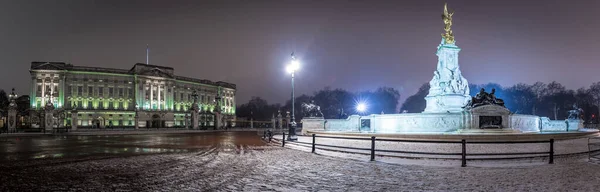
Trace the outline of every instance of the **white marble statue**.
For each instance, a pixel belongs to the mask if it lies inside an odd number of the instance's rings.
[[[451,27],[447,25],[445,29],[448,35],[442,35],[442,39],[437,49],[436,55],[438,56],[438,61],[436,70],[432,79],[430,82],[430,88],[429,93],[426,98],[427,104],[426,108],[424,112],[433,113],[458,112],[463,111],[462,107],[470,100],[468,82],[462,75],[458,62],[458,54],[461,50],[455,43],[454,36],[449,32]],[[444,19],[451,20],[451,14]],[[444,14],[449,14],[445,7]],[[445,38],[453,38],[450,40]]]

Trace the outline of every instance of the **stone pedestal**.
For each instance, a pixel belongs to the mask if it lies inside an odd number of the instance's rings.
[[[471,129],[497,130],[500,129],[508,129],[513,128],[510,121],[511,119],[509,116],[510,112],[507,108],[495,105],[485,105],[481,106],[471,109],[465,113],[470,114],[469,118],[468,115],[466,119],[470,119],[470,122],[467,122],[467,127]]]
[[[301,120],[302,124],[302,133],[303,135],[307,135],[307,132],[310,131],[324,131],[325,129],[325,119],[321,117],[315,117],[309,118],[311,117],[307,118],[304,118]]]
[[[191,114],[192,114],[191,117],[191,125],[192,129],[198,129],[199,127],[199,123],[198,125],[199,119],[199,115],[197,111],[192,111]]]
[[[215,115],[215,129],[221,129],[223,126],[223,124],[222,120],[223,116],[220,112],[216,112]]]
[[[429,113],[446,113],[451,112],[451,113],[463,111],[463,108],[471,97],[464,95],[437,95],[435,96],[425,96],[426,104],[426,108],[424,112]]]
[[[17,117],[17,111],[16,106],[13,108],[9,106],[8,115],[8,131],[10,132],[14,132],[16,131]]]
[[[135,124],[134,122],[135,126],[135,129],[138,130],[139,128],[139,116],[137,110],[134,118]]]
[[[71,113],[71,129],[72,131],[76,131],[77,130],[78,116],[78,112],[76,110],[72,110]]]
[[[280,112],[281,111],[278,111],[277,120],[277,127],[278,129],[282,129],[282,122],[283,124],[282,116]]]
[[[566,131],[576,131],[585,127],[583,125],[583,120],[575,119],[567,119],[569,120],[565,120],[566,124]]]
[[[17,119],[17,109],[18,111],[17,105],[15,100],[17,99],[17,95],[14,93],[15,89],[13,87],[11,94],[9,94],[9,98],[8,113],[7,121],[8,125],[7,127],[9,132],[14,132],[16,131]]]
[[[45,112],[45,116],[44,120],[45,130],[48,131],[52,131],[54,126],[54,123],[53,110],[46,110]]]
[[[193,99],[193,101],[190,112],[191,112],[191,123],[192,129],[199,129],[199,124],[198,126],[199,120],[199,115],[200,109],[198,105],[198,95],[196,91],[193,91],[192,95]]]
[[[188,113],[185,113],[183,120],[183,127],[187,129],[188,127],[189,129],[189,125],[188,121],[189,123],[189,118],[190,118]]]
[[[469,93],[468,81],[463,77],[459,68],[458,59],[458,53],[462,50],[453,43],[449,44],[442,38],[442,41],[438,47],[436,55],[438,56],[437,68],[431,81],[430,82],[430,88],[429,93],[426,98],[427,103],[424,112],[429,113],[436,113],[459,112],[463,111],[462,107],[466,105],[470,98]]]

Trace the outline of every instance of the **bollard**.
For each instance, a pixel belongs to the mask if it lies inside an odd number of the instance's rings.
[[[283,148],[285,145],[285,132],[281,132],[283,133],[282,146]]]
[[[462,139],[462,163],[461,167],[466,167],[466,140],[464,139]]]
[[[269,142],[270,144],[273,137],[273,134],[270,130],[268,134],[269,136]]]
[[[375,159],[375,142],[376,138],[377,137],[373,136],[371,138],[371,157],[370,161],[374,161]]]
[[[312,134],[312,153],[315,153],[315,136],[316,138],[315,134]]]
[[[550,139],[550,144],[549,159],[549,164],[553,164],[554,162],[554,139]]]

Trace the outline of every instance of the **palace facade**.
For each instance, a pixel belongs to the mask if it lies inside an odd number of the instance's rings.
[[[77,123],[78,127],[133,127],[136,113],[139,117],[139,127],[182,127],[186,125],[186,118],[193,101],[193,91],[197,93],[198,102],[201,112],[201,126],[214,126],[214,113],[219,112],[227,119],[231,120],[235,118],[235,97],[236,85],[220,81],[216,82],[208,80],[176,76],[173,68],[161,66],[137,63],[130,70],[77,66],[60,62],[32,62],[30,70],[31,78],[31,87],[30,100],[32,109],[43,109],[47,102],[51,102],[55,109],[67,113],[77,110],[77,122],[70,122],[70,118],[65,118],[65,124]]]

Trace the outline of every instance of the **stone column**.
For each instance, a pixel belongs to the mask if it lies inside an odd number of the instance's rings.
[[[46,87],[45,82],[45,78],[40,79],[42,80],[42,86],[41,95],[42,93],[41,98],[41,105],[43,105],[38,107],[43,108],[45,105],[45,99],[44,99],[46,95],[45,96]]]
[[[36,98],[37,90],[37,79],[35,75],[33,75],[32,78],[32,86],[30,94],[30,105],[31,107],[35,105],[36,108],[41,106],[37,106]]]
[[[58,107],[60,108],[64,108],[64,103],[65,85],[65,76],[64,74],[60,76],[59,77],[59,84],[58,89],[59,87],[58,94],[59,99],[58,102]]]
[[[54,97],[55,90],[54,89],[55,85],[54,87],[54,78],[52,77],[50,81],[50,100],[51,98],[50,102],[54,104],[55,102],[53,101]]]
[[[276,128],[276,120],[274,114],[272,114],[272,118],[271,121],[272,125],[271,128]]]
[[[168,94],[167,96],[168,89],[169,89],[167,85],[165,83],[163,91],[163,110],[169,110],[168,105],[167,107],[167,102],[169,99]]]
[[[282,129],[282,120],[283,122],[281,112],[282,111],[278,110],[277,120],[278,124],[277,127],[278,129]]]
[[[78,112],[74,107],[71,112],[71,131],[75,131],[77,130],[78,116]]]
[[[289,128],[291,121],[290,112],[288,111],[285,113],[287,114],[286,117],[286,129]]]
[[[153,105],[154,103],[153,100],[154,102],[153,97],[153,92],[154,94],[153,90],[153,86],[154,87],[152,83],[150,83],[150,99],[149,97],[150,101],[150,110],[153,110]]]
[[[160,110],[161,110],[162,103],[161,102],[161,86],[159,83],[157,86],[157,109]]]

